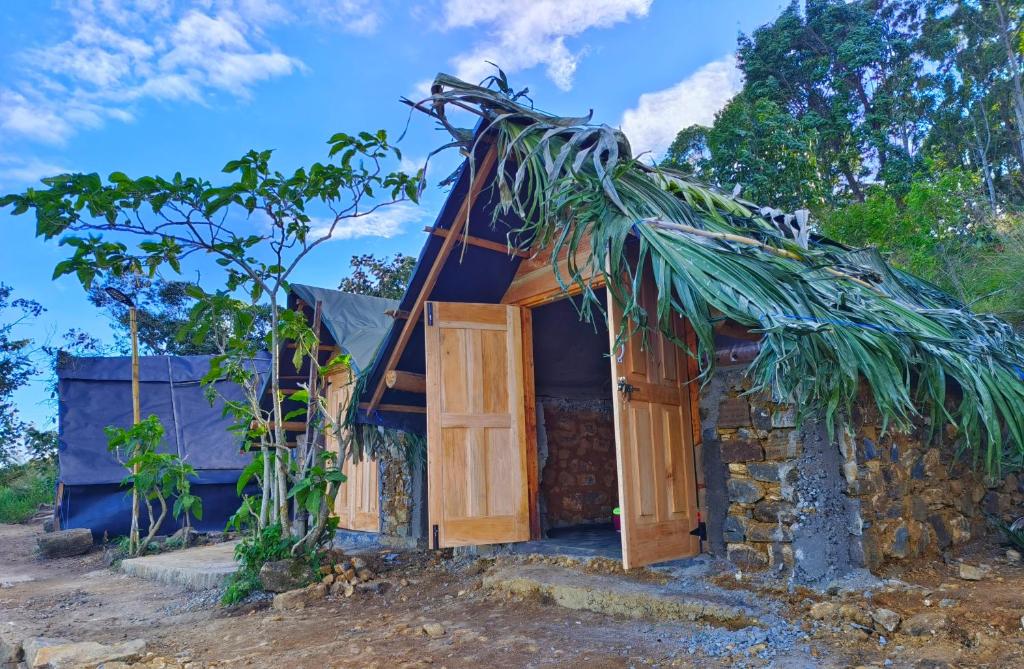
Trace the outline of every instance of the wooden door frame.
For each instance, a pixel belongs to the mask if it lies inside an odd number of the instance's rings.
[[[579,295],[579,288],[555,298],[549,293],[544,296],[530,296],[523,300],[522,321],[523,326],[522,347],[524,394],[523,399],[526,419],[528,504],[530,513],[530,528],[531,540],[540,540],[542,536],[539,503],[539,462],[537,412],[533,341],[533,310],[542,306]],[[687,389],[690,409],[694,475],[694,487],[693,494],[699,519],[706,520],[706,511],[704,507],[702,459],[698,453],[703,444],[699,410],[700,391],[698,386],[692,386]],[[688,384],[695,383],[699,372],[698,361],[687,355]],[[686,327],[688,347],[696,351],[696,334],[687,321]],[[617,392],[613,386],[611,394],[613,413],[617,416],[619,410]],[[615,447],[617,461],[621,447],[619,430],[614,430]],[[608,356],[609,372],[613,369],[611,342],[609,338]],[[617,471],[617,477],[622,475]]]

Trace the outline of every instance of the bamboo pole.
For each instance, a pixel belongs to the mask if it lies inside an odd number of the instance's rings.
[[[129,309],[132,360],[131,365],[131,382],[133,421],[133,425],[139,425],[141,421],[139,358],[137,312],[136,306],[132,305]],[[130,547],[136,552],[140,551],[139,540],[139,503],[137,487],[133,485],[132,502],[132,515],[129,541]],[[133,475],[137,475],[140,471],[137,462],[133,467]]]

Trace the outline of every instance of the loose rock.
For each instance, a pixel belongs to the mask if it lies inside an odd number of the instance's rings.
[[[310,580],[310,570],[304,561],[287,559],[265,563],[259,573],[260,582],[266,591],[276,593],[283,593],[302,588]]]
[[[93,537],[90,529],[78,528],[40,535],[37,540],[40,553],[42,557],[50,559],[74,556],[83,554],[89,551],[93,545]]]
[[[959,564],[959,576],[961,579],[973,581],[979,581],[984,577],[985,573],[981,568],[964,563]]]
[[[37,651],[28,666],[34,668],[57,669],[69,669],[87,666],[94,666],[108,662],[126,662],[138,659],[145,653],[146,640],[134,640],[107,646],[91,641],[58,645],[44,646]]]
[[[880,608],[871,612],[871,616],[876,626],[881,628],[890,633],[894,632],[899,626],[901,619],[897,613],[889,609],[884,608]]]
[[[445,635],[446,629],[441,625],[437,623],[427,623],[422,626],[423,632],[429,637],[433,639],[439,638]]]
[[[810,616],[816,620],[820,620],[834,616],[837,609],[836,605],[831,602],[818,602],[813,605],[810,610]]]
[[[327,586],[320,583],[311,586],[282,593],[275,595],[272,606],[276,610],[299,610],[325,598],[327,591]]]
[[[929,636],[945,628],[947,623],[947,619],[946,614],[936,611],[919,613],[907,619],[903,624],[903,631],[912,636]]]

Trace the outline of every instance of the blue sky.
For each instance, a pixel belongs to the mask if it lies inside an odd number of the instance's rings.
[[[742,83],[732,58],[737,36],[773,19],[787,2],[780,0],[96,0],[4,0],[0,22],[0,193],[20,191],[46,175],[66,171],[169,175],[177,171],[216,180],[223,164],[252,148],[273,148],[279,167],[289,169],[327,158],[325,141],[333,132],[385,129],[397,137],[409,116],[399,96],[417,97],[438,70],[477,80],[489,73],[488,59],[504,67],[516,89],[527,86],[539,107],[556,113],[579,114],[593,108],[595,121],[623,127],[636,151],[662,152],[678,130],[694,122],[706,123]],[[33,220],[0,211],[5,243],[0,246],[0,281],[14,287],[16,296],[38,300],[48,311],[21,331],[41,343],[55,341],[71,326],[110,340],[109,322],[90,305],[74,279],[50,280],[52,269],[65,250],[33,238]],[[420,206],[401,207],[361,223],[314,253],[294,280],[332,287],[346,274],[352,254],[416,253],[445,194],[435,185],[453,164],[454,156],[431,167],[430,186]],[[445,138],[420,116],[401,145],[408,167],[414,166]],[[45,424],[53,413],[43,379],[18,395],[25,416]]]

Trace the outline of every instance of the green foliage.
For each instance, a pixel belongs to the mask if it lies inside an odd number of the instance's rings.
[[[274,523],[247,536],[235,547],[234,556],[239,565],[238,570],[228,578],[224,592],[220,602],[225,605],[237,604],[253,593],[262,588],[258,575],[263,565],[268,562],[292,558],[292,549],[298,541],[297,537],[288,536],[283,533],[281,525]],[[306,561],[309,565],[309,578],[311,582],[315,577],[316,571],[315,552],[309,551],[295,558]]]
[[[0,523],[22,523],[33,515],[41,504],[53,504],[57,472],[55,463],[51,460],[36,460],[28,463],[0,468]]]
[[[216,355],[204,383],[211,396],[217,394],[216,381],[229,380],[243,387],[244,399],[226,403],[249,450],[262,452],[261,495],[255,526],[280,523],[286,534],[294,531],[303,535],[295,550],[317,543],[328,526],[327,509],[338,484],[331,480],[328,495],[310,498],[292,523],[289,490],[293,483],[307,478],[318,459],[309,455],[323,449],[321,406],[308,406],[307,430],[293,457],[290,453],[280,375],[280,358],[287,338],[300,343],[295,356],[307,358],[319,373],[345,363],[340,357],[321,369],[316,352],[295,338],[298,316],[280,308],[292,274],[313,249],[331,239],[346,222],[402,201],[418,201],[422,177],[386,170],[386,162],[402,158],[383,130],[355,134],[337,133],[328,139],[328,160],[285,172],[275,168],[270,150],[250,151],[224,165],[222,184],[184,175],[131,177],[115,170],[105,180],[97,174],[65,174],[43,179],[44,187],[0,198],[0,207],[11,207],[13,215],[34,213],[38,238],[58,241],[69,253],[54,269],[54,278],[73,274],[87,290],[100,283],[151,279],[169,270],[181,274],[183,261],[194,255],[212,257],[224,279],[219,290],[203,290],[188,284],[173,296],[176,301],[195,300],[176,344],[203,347],[215,343]],[[257,374],[253,361],[263,351],[270,351],[270,379]],[[168,339],[162,329],[154,339],[154,346]],[[308,510],[318,498],[320,503],[314,519]],[[310,386],[307,396],[319,398],[319,388]],[[177,512],[195,512],[185,500]],[[173,307],[171,320],[181,316],[181,308]],[[162,310],[167,295],[156,296]],[[261,324],[269,319],[266,338]],[[247,501],[242,517],[253,509]]]
[[[667,152],[661,165],[729,187],[741,186],[744,197],[756,202],[770,203],[774,206],[794,209],[822,203],[836,184],[822,182],[813,156],[814,132],[801,129],[798,121],[772,100],[765,98],[752,98],[749,93],[741,93],[732,99],[716,116],[715,124],[710,128],[695,126],[682,130]]]
[[[229,331],[235,324],[230,319],[210,317],[207,326],[200,337],[190,329],[192,308],[203,295],[197,297],[193,284],[183,281],[167,280],[140,275],[108,276],[101,284],[92,286],[88,294],[90,303],[105,310],[115,323],[118,346],[126,354],[130,346],[130,325],[129,308],[111,298],[105,289],[114,287],[131,298],[137,308],[139,344],[143,354],[160,355],[190,355],[220,353],[226,339],[235,333]],[[269,311],[263,306],[254,311],[254,319],[246,324],[241,336],[263,345],[269,328]]]
[[[1019,549],[1024,549],[1024,527],[1021,527],[1019,523],[1010,524],[1006,523],[1000,519],[994,519],[996,526],[1003,534],[1007,542]]]
[[[0,282],[0,467],[13,463],[20,454],[22,437],[27,426],[21,421],[14,397],[15,392],[27,384],[36,370],[32,358],[32,340],[18,335],[18,330],[44,311],[39,303],[21,298],[13,298],[13,289]]]
[[[852,250],[817,238],[804,247],[792,228],[793,220],[707,188],[677,172],[647,167],[632,159],[628,141],[615,129],[554,117],[521,106],[499,94],[441,74],[435,84],[446,89],[441,99],[476,108],[494,134],[498,159],[495,189],[502,197],[496,216],[509,211],[522,221],[521,238],[548,250],[555,259],[564,251],[573,259],[586,239],[592,248],[568,273],[586,298],[583,315],[604,307],[585,277],[600,273],[625,316],[619,339],[636,330],[659,329],[671,338],[678,313],[686,316],[698,337],[695,355],[705,376],[714,365],[714,323],[723,316],[762,334],[760,351],[748,370],[755,391],[824,416],[830,428],[851,410],[864,381],[886,422],[906,430],[923,407],[936,427],[949,420],[960,428],[963,448],[972,453],[976,462],[993,472],[1024,451],[1024,341],[1004,320],[977,314],[929,283],[889,266],[874,250]],[[658,291],[654,312],[640,305],[637,286],[649,270]],[[946,410],[947,382],[958,384],[962,395],[956,407]],[[923,196],[919,205],[942,219],[943,204]],[[631,236],[639,240],[635,253],[627,241]]]
[[[189,525],[190,517],[202,519],[202,500],[191,493],[190,479],[196,476],[195,468],[183,461],[177,453],[159,452],[164,436],[164,430],[158,416],[152,415],[129,428],[107,427],[108,450],[116,456],[130,473],[122,481],[122,486],[131,488],[146,505],[148,516],[148,530],[146,538],[140,544],[141,551],[157,533],[168,512],[168,500],[174,500],[171,512],[175,519],[184,516],[185,525]],[[156,516],[152,504],[155,500],[161,509]]]
[[[345,292],[367,295],[397,300],[402,298],[416,262],[415,257],[397,253],[391,257],[386,256],[379,258],[372,254],[365,254],[352,257],[350,263],[352,270],[350,275],[341,280],[338,289]]]
[[[901,201],[884,188],[871,189],[865,201],[822,213],[820,228],[824,234],[857,247],[873,246],[887,254],[891,262],[935,284],[981,311],[997,313],[1013,323],[1024,322],[1024,271],[1022,237],[1024,229],[1018,216],[1010,215],[994,218],[987,213],[979,175],[962,168],[921,172],[913,178]]]

